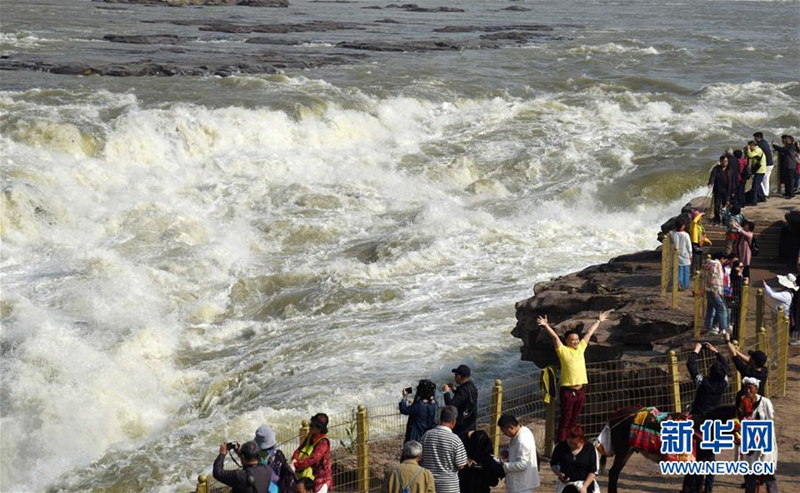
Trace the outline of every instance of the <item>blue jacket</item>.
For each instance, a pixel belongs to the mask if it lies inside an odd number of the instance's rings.
[[[406,429],[405,442],[413,440],[417,441],[421,441],[423,435],[429,430],[436,427],[436,416],[437,404],[435,401],[426,403],[421,400],[416,400],[410,405],[405,398],[400,401],[399,408],[400,413],[409,417]]]

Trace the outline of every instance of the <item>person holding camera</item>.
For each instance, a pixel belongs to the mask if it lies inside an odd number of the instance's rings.
[[[456,425],[452,432],[464,439],[467,432],[476,430],[477,416],[478,389],[471,380],[471,371],[468,366],[463,364],[452,370],[457,387],[454,392],[449,384],[445,384],[441,387],[444,393],[445,406],[455,406],[458,410],[458,415]]]
[[[743,152],[748,157],[748,163],[753,174],[753,179],[750,192],[751,197],[750,200],[753,205],[767,201],[765,190],[769,191],[769,185],[764,185],[765,180],[765,176],[770,168],[768,168],[766,155],[762,149],[758,147],[755,141],[749,141]]]
[[[416,393],[413,400],[409,397],[411,391],[410,387],[403,390],[403,398],[399,404],[399,412],[409,417],[407,423],[404,442],[415,441],[420,441],[425,433],[436,426],[436,418],[437,404],[435,398],[436,386],[431,380],[419,380]]]
[[[218,481],[232,488],[232,493],[263,493],[268,491],[272,475],[271,471],[267,466],[260,464],[261,452],[258,444],[254,441],[248,441],[240,446],[234,443],[221,443],[219,453],[213,465],[213,477]],[[225,470],[224,465],[225,459],[231,449],[237,453],[241,459],[241,470]]]

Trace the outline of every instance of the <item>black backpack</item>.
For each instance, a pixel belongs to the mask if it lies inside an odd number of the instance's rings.
[[[290,492],[297,479],[295,472],[290,468],[282,451],[276,450],[271,458],[269,462],[269,466],[272,470],[279,478],[277,484],[279,493],[286,493]]]
[[[752,256],[755,257],[759,255],[760,251],[760,249],[757,240],[754,235],[752,239],[751,246],[750,244],[751,252]]]

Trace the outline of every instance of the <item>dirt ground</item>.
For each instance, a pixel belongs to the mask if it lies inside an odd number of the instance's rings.
[[[777,473],[781,493],[800,493],[800,354],[790,358],[786,397],[772,398],[776,411],[776,431],[778,435],[779,461]],[[644,458],[636,453],[627,464],[620,478],[619,487],[620,492],[641,493],[673,493],[680,492],[682,479],[660,476],[657,464]],[[734,493],[745,491],[739,487],[743,481],[742,476],[717,476],[714,489],[714,493]],[[536,491],[553,491],[556,479],[548,464],[542,463],[540,470],[542,486]],[[607,492],[608,478],[604,473],[599,479],[601,491]],[[733,453],[719,455],[719,460],[731,460]],[[506,491],[502,483],[495,491]],[[610,468],[612,461],[606,466]]]

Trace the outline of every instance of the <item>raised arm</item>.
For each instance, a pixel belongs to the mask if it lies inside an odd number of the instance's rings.
[[[557,349],[564,345],[562,343],[559,336],[549,324],[547,315],[537,317],[537,325],[544,328],[548,333],[553,340],[554,345],[556,349]]]
[[[602,312],[598,315],[598,320],[592,324],[592,325],[583,337],[583,341],[588,345],[591,338],[599,327],[601,323],[607,320],[610,314],[614,310],[610,310]]]
[[[696,359],[699,354],[702,347],[701,343],[696,343],[693,351],[689,353],[687,360],[687,368],[693,381],[696,381],[699,374],[697,367]]]
[[[730,334],[726,332],[724,335],[725,342],[734,364],[741,373],[741,363],[748,364],[750,359],[749,355],[744,354],[737,350],[733,344],[730,339]]]

